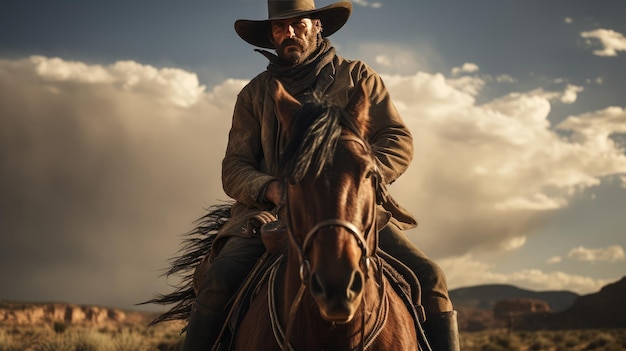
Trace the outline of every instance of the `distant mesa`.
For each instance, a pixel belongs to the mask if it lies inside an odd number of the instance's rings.
[[[506,299],[498,301],[494,306],[493,310],[495,318],[506,320],[512,317],[525,315],[542,313],[543,314],[551,312],[549,304],[547,302],[540,300],[528,298],[517,298],[513,299]]]
[[[544,291],[540,292],[523,289],[511,285],[495,284],[490,285],[484,285],[455,289],[450,291],[450,297],[455,306],[469,307],[492,310],[497,302],[508,299],[520,299],[525,298],[544,301],[548,303],[552,311],[557,312],[563,311],[571,306],[580,295],[569,291]]]
[[[539,292],[522,289],[509,285],[485,285],[455,289],[450,291],[450,296],[455,307],[459,312],[459,326],[462,331],[478,331],[497,328],[510,328],[531,330],[536,329],[616,328],[626,327],[626,297],[626,276],[619,281],[603,287],[599,292],[583,296],[567,291],[551,291]]]
[[[96,306],[81,306],[72,304],[58,303],[28,303],[4,301],[0,303],[0,324],[23,325],[28,325],[49,324],[57,322],[61,322],[74,325],[90,325],[99,326],[141,323],[145,318],[143,314],[139,312],[126,312],[119,309]]]
[[[527,329],[568,329],[591,328],[626,328],[626,276],[619,281],[605,286],[599,292],[587,295],[581,296],[575,300],[571,306],[563,312],[551,314],[531,316],[525,319],[520,327]]]

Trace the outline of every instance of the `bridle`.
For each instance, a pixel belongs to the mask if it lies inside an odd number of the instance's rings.
[[[293,234],[292,222],[289,217],[287,220],[289,239],[298,252],[300,267],[300,277],[303,284],[307,284],[310,265],[307,253],[315,237],[321,230],[326,228],[341,227],[347,230],[353,236],[361,250],[361,257],[365,264],[366,270],[369,266],[370,257],[376,252],[371,252],[366,242],[370,235],[376,235],[376,220],[374,215],[370,224],[362,231],[353,223],[345,219],[337,218],[327,219],[319,222],[308,231],[302,243],[299,243]],[[356,136],[344,134],[340,136],[339,141],[348,141],[355,142],[362,146],[365,150],[369,150],[364,141]],[[370,173],[375,179],[375,191],[378,193],[380,177],[377,167]],[[376,207],[377,201],[372,201],[372,214],[376,213]],[[287,194],[285,194],[286,200],[286,207],[289,208],[289,199]]]
[[[282,344],[282,350],[292,350],[289,339],[296,313],[299,307],[309,281],[310,273],[310,264],[307,254],[312,243],[317,235],[324,229],[328,228],[341,227],[353,236],[361,250],[361,260],[365,274],[365,279],[367,279],[372,257],[376,253],[371,251],[367,244],[367,240],[372,235],[378,235],[376,225],[376,205],[384,201],[387,195],[378,166],[367,175],[374,177],[374,188],[376,200],[372,202],[372,220],[362,232],[352,221],[339,218],[334,218],[323,220],[314,225],[307,233],[301,244],[295,237],[289,210],[289,199],[288,192],[285,192],[285,205],[287,209],[287,214],[288,236],[291,243],[298,253],[300,268],[300,286],[289,311],[287,330],[283,335]],[[352,135],[346,134],[342,134],[337,141],[351,142],[355,142],[361,146],[365,151],[371,154],[370,148],[362,139]],[[365,313],[362,313],[363,317],[363,328],[361,328],[361,349],[365,349],[364,333],[365,325]]]

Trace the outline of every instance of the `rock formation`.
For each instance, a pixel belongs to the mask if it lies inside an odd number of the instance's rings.
[[[87,324],[99,326],[110,324],[121,324],[125,322],[135,323],[145,318],[139,313],[131,313],[133,318],[128,318],[128,313],[118,309],[95,306],[82,306],[71,304],[50,303],[46,304],[35,304],[3,302],[0,305],[0,324],[26,325],[47,324],[61,322],[74,325],[77,324]]]
[[[494,317],[501,319],[507,319],[513,316],[519,316],[537,313],[546,313],[550,312],[550,307],[547,302],[529,298],[519,298],[517,299],[506,299],[497,302],[494,307]]]

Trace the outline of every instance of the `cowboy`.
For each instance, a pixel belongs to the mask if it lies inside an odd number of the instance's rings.
[[[186,334],[183,350],[208,350],[215,343],[227,315],[226,306],[265,249],[259,236],[247,229],[246,223],[253,217],[262,223],[266,221],[259,214],[281,205],[282,195],[278,161],[283,146],[275,113],[270,82],[278,79],[291,95],[301,99],[315,90],[342,107],[346,105],[354,88],[364,81],[371,99],[371,144],[386,184],[392,183],[408,168],[413,155],[412,137],[391,101],[390,96],[378,74],[361,61],[345,59],[337,55],[328,38],[346,23],[352,11],[351,2],[343,1],[317,9],[313,0],[268,0],[268,20],[239,20],[235,22],[235,30],[242,39],[256,47],[275,50],[276,54],[258,49],[269,61],[267,69],[249,82],[237,96],[229,138],[222,166],[222,179],[224,191],[236,201],[231,210],[231,217],[217,236],[222,240],[214,245],[208,268],[203,277],[194,302]],[[379,246],[409,267],[420,280],[422,288],[422,303],[426,313],[425,332],[433,350],[459,350],[456,314],[449,299],[445,278],[441,269],[410,242],[402,230],[416,227],[415,218],[390,198],[379,209],[386,221],[379,233]]]

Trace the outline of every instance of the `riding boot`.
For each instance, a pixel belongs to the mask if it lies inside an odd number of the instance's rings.
[[[215,343],[216,343],[222,328],[223,316],[206,315],[201,312],[194,304],[189,319],[182,351],[206,351],[211,350]]]
[[[424,330],[429,344],[430,344],[432,351],[460,351],[460,347],[457,317],[457,311],[450,311],[448,312],[444,312],[434,315],[428,315],[424,324]]]

